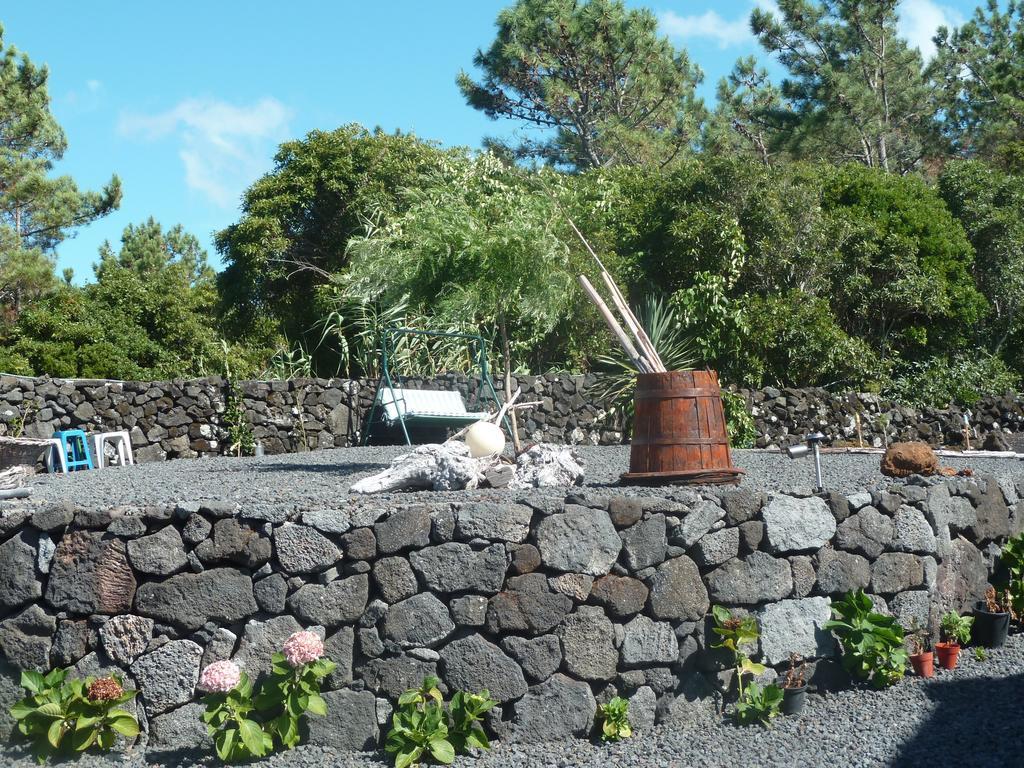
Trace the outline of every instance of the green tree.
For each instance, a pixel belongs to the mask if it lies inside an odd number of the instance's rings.
[[[166,231],[151,216],[146,222],[137,226],[129,224],[123,232],[120,249],[116,254],[108,241],[100,247],[100,262],[93,267],[98,279],[102,281],[104,271],[116,268],[130,269],[142,277],[156,275],[166,270],[178,273],[183,280],[193,287],[202,286],[214,288],[215,272],[209,267],[207,254],[195,236],[186,232],[180,224]]]
[[[751,15],[751,27],[763,48],[786,68],[789,76],[782,82],[781,95],[791,110],[757,111],[758,116],[775,120],[779,146],[802,158],[828,159],[837,163],[852,161],[903,174],[918,168],[934,132],[932,117],[934,109],[919,50],[912,48],[897,34],[897,0],[780,0],[779,16],[757,8]]]
[[[67,146],[66,137],[50,111],[47,68],[34,65],[26,55],[3,43],[3,30],[0,26],[0,307],[10,319],[16,318],[27,302],[42,295],[56,284],[54,272],[54,250],[72,228],[99,218],[118,206],[122,194],[117,176],[99,193],[81,191],[69,176],[50,176],[54,164],[61,159]]]
[[[1024,177],[1008,174],[977,161],[954,161],[945,167],[939,181],[939,190],[951,212],[962,224],[975,250],[974,273],[978,287],[988,300],[991,310],[987,318],[989,349],[993,354],[1004,355],[1007,362],[1024,372],[1024,361],[1020,354],[1020,342],[1024,340]]]
[[[447,162],[458,162],[459,152],[442,150],[413,136],[366,130],[359,125],[347,125],[333,131],[313,131],[302,140],[282,144],[275,157],[275,168],[251,186],[244,194],[241,219],[216,235],[216,245],[226,266],[219,276],[222,316],[231,338],[244,339],[269,350],[279,344],[281,335],[313,349],[323,332],[316,324],[333,309],[332,278],[348,266],[347,245],[351,237],[365,233],[368,226],[383,227],[403,206],[399,189],[416,185],[421,177]]]
[[[746,57],[738,61],[728,76],[719,81],[715,109],[708,122],[703,142],[704,148],[715,155],[728,157],[749,156],[768,166],[778,154],[780,126],[789,118],[780,89],[772,83],[766,69],[758,65],[754,57]]]
[[[484,74],[479,82],[463,71],[457,81],[468,103],[493,118],[511,118],[548,134],[541,140],[526,140],[513,150],[516,156],[540,158],[555,165],[577,169],[643,163],[665,165],[696,141],[705,110],[695,91],[703,76],[683,51],[677,51],[666,38],[658,36],[656,17],[646,9],[626,9],[621,0],[520,0],[499,14],[497,36],[487,51],[478,50],[473,62]]]
[[[944,114],[942,124],[954,145],[964,154],[1000,159],[1019,172],[1024,171],[1024,2],[1009,0],[1004,12],[996,0],[989,0],[985,8],[976,9],[974,17],[958,29],[940,28],[936,37],[937,55],[930,69],[930,75],[941,89]]]

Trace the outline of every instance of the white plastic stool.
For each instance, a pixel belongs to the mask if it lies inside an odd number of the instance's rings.
[[[117,452],[120,466],[135,463],[132,451],[130,436],[127,431],[116,431],[92,434],[93,450],[97,470],[107,465],[104,450],[105,443],[109,442],[113,445]]]
[[[48,473],[53,473],[59,471],[66,474],[68,472],[67,465],[67,457],[65,456],[62,444],[60,440],[55,438],[50,438],[45,440],[49,445],[46,450],[44,458]]]

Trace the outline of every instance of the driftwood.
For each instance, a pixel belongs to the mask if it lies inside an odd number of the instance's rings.
[[[0,490],[9,490],[19,488],[23,485],[25,479],[34,474],[34,467],[26,465],[17,465],[1,470],[0,471]]]
[[[386,470],[358,481],[351,486],[350,492],[362,494],[384,493],[405,490],[435,490],[440,491],[470,489],[489,486],[519,488],[581,485],[584,477],[584,469],[570,447],[543,444],[533,446],[519,456],[514,466],[505,464],[505,459],[499,455],[477,458],[472,458],[466,445],[459,441],[449,441],[443,444],[428,444],[395,458]]]

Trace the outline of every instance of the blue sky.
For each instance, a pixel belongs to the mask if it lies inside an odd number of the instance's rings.
[[[120,211],[86,227],[58,248],[59,267],[73,267],[78,282],[91,278],[98,247],[106,238],[116,243],[124,227],[152,216],[167,226],[180,223],[200,238],[218,267],[211,234],[238,219],[238,199],[247,186],[270,168],[276,145],[314,129],[330,129],[349,122],[406,131],[450,145],[478,146],[485,135],[509,135],[512,125],[492,121],[466,106],[453,81],[460,68],[470,69],[473,53],[492,41],[496,14],[512,0],[404,0],[299,2],[180,0],[160,3],[56,0],[45,4],[19,3],[0,10],[5,43],[26,51],[35,62],[49,64],[52,109],[68,135],[69,149],[56,171],[72,175],[85,188],[100,188],[115,172],[123,179],[124,197]],[[644,3],[658,15],[662,32],[688,51],[705,72],[704,97],[711,99],[715,84],[741,55],[759,52],[746,23],[756,0],[650,0]],[[929,39],[937,25],[963,22],[975,5],[966,1],[901,0],[903,33],[928,54]]]

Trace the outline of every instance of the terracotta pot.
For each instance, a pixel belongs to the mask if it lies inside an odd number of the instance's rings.
[[[953,643],[940,643],[935,643],[935,651],[938,657],[939,663],[942,668],[949,670],[956,669],[958,658],[960,651],[960,645]]]
[[[910,655],[910,661],[916,675],[925,678],[931,678],[934,673],[934,653],[930,651],[917,654]]]

